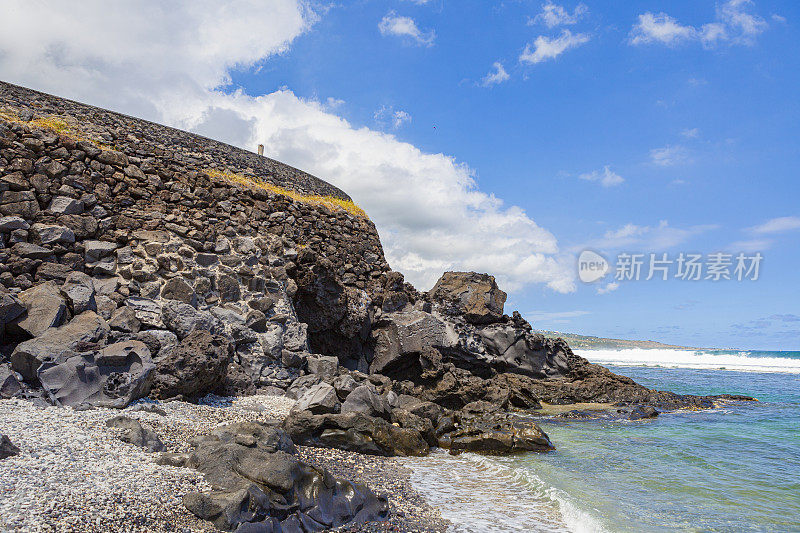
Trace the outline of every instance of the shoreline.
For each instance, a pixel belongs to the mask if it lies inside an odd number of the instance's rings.
[[[82,531],[103,532],[120,531],[204,533],[218,531],[212,524],[193,515],[183,504],[181,497],[186,493],[212,489],[200,472],[186,468],[157,465],[154,460],[161,454],[145,453],[142,449],[118,440],[118,430],[105,427],[105,420],[121,414],[135,419],[156,432],[170,452],[186,451],[190,438],[205,434],[218,425],[240,421],[265,421],[283,418],[295,401],[281,396],[248,396],[233,398],[208,398],[202,405],[179,402],[152,403],[140,402],[124,410],[98,408],[80,412],[68,407],[41,406],[27,400],[0,400],[0,428],[21,450],[20,455],[0,460],[0,532],[41,531]],[[333,449],[298,446],[299,457],[310,464],[328,469],[333,475],[364,483],[377,493],[385,493],[389,499],[390,513],[387,521],[343,526],[332,531],[353,532],[413,531],[446,532],[451,524],[411,485],[411,470],[394,458],[364,455]],[[158,405],[166,412],[166,416],[137,409],[142,405]]]

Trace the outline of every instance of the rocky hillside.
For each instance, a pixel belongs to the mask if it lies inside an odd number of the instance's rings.
[[[554,449],[548,437],[530,418],[518,416],[548,403],[613,402],[619,416],[638,418],[657,415],[655,408],[708,407],[721,398],[692,397],[652,391],[574,355],[565,341],[541,336],[518,313],[504,314],[505,295],[489,274],[446,272],[429,293],[419,293],[386,264],[375,227],[342,191],[301,171],[209,139],[0,82],[0,398],[17,398],[82,409],[123,408],[140,399],[193,401],[210,393],[229,396],[261,393],[285,395],[298,401],[285,419],[268,427],[238,426],[193,443],[193,452],[161,456],[162,464],[190,466],[204,472],[216,491],[183,498],[189,510],[225,529],[275,531],[279,524],[314,531],[348,522],[386,518],[386,503],[364,487],[354,487],[296,460],[294,445],[335,448],[372,455],[425,455],[432,446],[496,453]],[[128,439],[152,444],[156,438],[124,419],[114,424],[140,437]]]

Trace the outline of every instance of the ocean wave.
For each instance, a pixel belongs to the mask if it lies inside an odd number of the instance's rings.
[[[440,509],[442,516],[454,524],[453,531],[459,533],[497,532],[588,533],[605,533],[604,528],[588,513],[579,508],[564,491],[548,485],[527,468],[517,468],[502,464],[500,459],[467,453],[454,457],[443,451],[438,451],[423,459],[409,458],[404,462],[412,471],[412,483],[426,498],[430,503]]]
[[[621,350],[578,350],[574,352],[592,362],[625,366],[636,366],[685,368],[750,372],[767,372],[800,373],[800,358],[773,356],[776,352],[769,352],[770,355],[758,355],[754,352],[742,351],[708,350],[646,349],[625,349]]]

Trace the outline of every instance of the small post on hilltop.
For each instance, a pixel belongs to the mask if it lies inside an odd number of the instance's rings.
[[[259,144],[258,147],[258,154],[259,156],[263,156],[264,152],[264,146],[263,144]]]

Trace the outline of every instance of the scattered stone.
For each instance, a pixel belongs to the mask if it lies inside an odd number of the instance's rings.
[[[112,418],[106,421],[106,426],[123,430],[119,438],[124,442],[138,446],[148,452],[160,452],[165,450],[165,446],[158,436],[152,429],[143,427],[139,421],[128,417],[120,415]]]
[[[10,440],[6,435],[0,434],[0,460],[5,459],[9,457],[19,455],[20,451]]]

